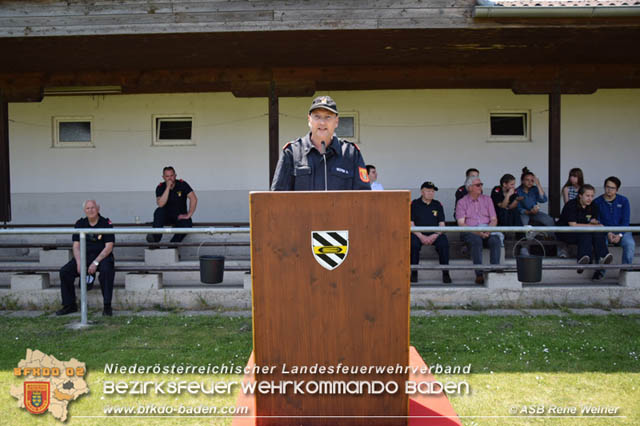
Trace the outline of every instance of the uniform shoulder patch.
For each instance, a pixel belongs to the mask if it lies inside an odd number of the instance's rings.
[[[156,186],[159,187],[165,182],[161,182]]]
[[[288,143],[284,145],[283,150],[285,150],[294,142],[296,141],[291,141],[289,142]]]
[[[368,174],[366,168],[360,167],[358,167],[359,172],[359,176],[362,182],[368,183],[370,182]]]

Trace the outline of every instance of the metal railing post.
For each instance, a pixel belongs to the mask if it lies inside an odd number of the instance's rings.
[[[80,243],[80,277],[81,299],[81,325],[88,325],[87,304],[87,289],[86,284],[87,270],[86,239],[86,233],[81,230],[79,235]]]

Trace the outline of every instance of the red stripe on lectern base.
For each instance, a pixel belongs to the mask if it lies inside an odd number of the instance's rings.
[[[427,395],[417,394],[411,397],[409,403],[409,415],[408,426],[463,426],[455,411],[444,393],[439,394]],[[255,414],[256,410],[255,399],[252,394],[245,394],[240,390],[236,403],[236,407],[248,407],[248,414],[238,416],[233,419],[232,426],[255,426],[256,422]],[[419,369],[427,366],[416,349],[410,345],[410,367]],[[436,381],[432,374],[417,374],[409,373],[409,381]],[[247,368],[252,369],[255,363],[253,351],[247,363]],[[244,376],[244,383],[255,380],[253,373]],[[340,425],[340,419],[335,419],[335,424]]]
[[[409,419],[408,426],[462,426],[461,422],[445,394],[440,393],[431,395],[415,394],[411,397],[409,403]],[[410,345],[410,366],[413,368],[417,367],[419,369],[427,366],[416,349]],[[430,374],[414,374],[410,372],[409,377],[409,381],[436,381],[435,377]],[[436,418],[423,418],[426,416],[441,416]]]
[[[248,407],[248,412],[242,415],[233,418],[232,426],[255,426],[256,422],[255,416],[256,410],[256,406],[255,399],[253,394],[244,394],[240,389],[236,402],[236,408],[241,407]],[[247,364],[249,371],[253,369],[255,362],[254,352],[252,351]],[[245,374],[243,381],[245,383],[250,382],[255,380],[254,374]]]

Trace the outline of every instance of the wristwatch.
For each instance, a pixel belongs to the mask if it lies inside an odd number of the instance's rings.
[[[98,262],[94,260],[92,263],[96,266],[99,266],[99,262]]]

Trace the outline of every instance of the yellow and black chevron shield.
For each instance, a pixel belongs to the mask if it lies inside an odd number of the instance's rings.
[[[319,264],[328,270],[332,270],[338,267],[344,260],[348,253],[349,240],[347,229],[340,231],[311,231],[311,246],[314,257]]]

